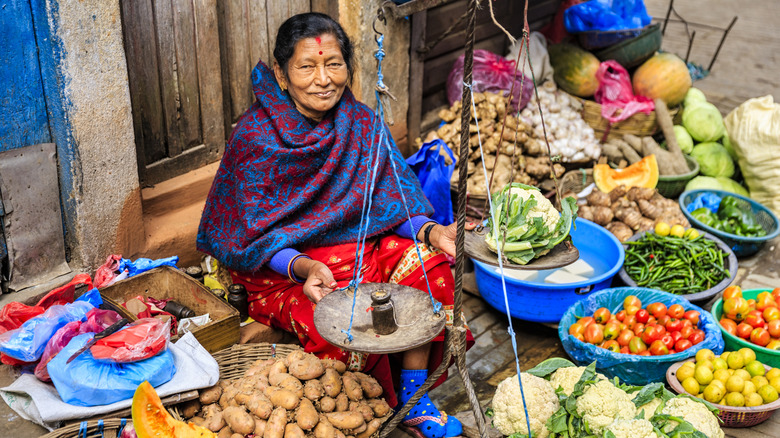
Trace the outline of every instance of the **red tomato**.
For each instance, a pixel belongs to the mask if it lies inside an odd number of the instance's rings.
[[[746,323],[754,328],[759,328],[765,326],[765,322],[762,316],[751,311],[747,316],[744,321]]]
[[[620,310],[615,316],[618,321],[623,322],[624,322],[625,318],[626,318],[626,314],[625,310]]]
[[[587,316],[579,319],[577,322],[581,324],[585,327],[586,327],[592,323],[594,322],[594,321],[593,317],[589,316]]]
[[[684,313],[684,314],[683,318],[688,321],[689,321],[694,325],[698,326],[700,319],[700,312],[695,310],[689,310]]]
[[[589,325],[585,328],[584,337],[587,342],[593,344],[598,344],[602,342],[604,338],[603,326],[594,323]]]
[[[742,322],[737,325],[736,330],[736,335],[744,339],[749,339],[751,333],[753,329],[753,327],[748,324],[744,322]]]
[[[688,339],[690,336],[695,330],[692,326],[688,325],[683,327],[680,332],[683,339]]]
[[[641,308],[642,303],[641,302],[637,297],[633,295],[629,295],[624,298],[623,305],[624,309],[626,309],[630,306]]]
[[[683,319],[682,322],[683,323],[683,327],[691,327],[695,328],[698,326],[694,324],[689,320],[687,319]]]
[[[594,312],[593,317],[595,322],[600,324],[604,324],[609,320],[611,315],[610,311],[606,308],[605,307],[601,307]]]
[[[604,348],[613,352],[614,353],[619,353],[621,348],[617,342],[616,340],[608,340],[603,343],[602,348]]]
[[[669,334],[675,342],[676,342],[681,339],[683,339],[683,337],[680,331],[673,331],[669,333]]]
[[[702,342],[705,338],[705,333],[701,330],[696,330],[688,339],[693,345],[697,345],[697,344]]]
[[[771,293],[765,291],[759,294],[757,298],[756,305],[756,309],[762,311],[769,307],[777,307],[777,303],[775,301],[774,297],[772,297]]]
[[[691,342],[686,339],[679,339],[675,344],[675,350],[679,351],[683,351],[689,348],[693,345]]]
[[[582,334],[578,334],[573,336],[580,341],[585,342],[584,335]]]
[[[624,346],[620,348],[620,353],[625,354],[631,354],[629,349],[628,346]]]
[[[775,300],[775,301],[779,306],[780,304],[780,288],[775,288],[771,293]]]
[[[756,300],[754,299],[748,299],[747,302],[748,302],[748,306],[751,311],[756,310]]]
[[[770,322],[780,319],[780,309],[776,308],[778,307],[768,307],[763,310],[762,315],[762,316],[767,323]]]
[[[683,306],[679,304],[674,304],[670,306],[669,307],[667,313],[670,317],[676,319],[682,319],[685,313],[685,310]]]
[[[635,325],[633,331],[636,336],[641,336],[641,334],[644,330],[645,328],[645,324],[638,323],[636,324]]]
[[[770,334],[766,329],[762,328],[756,328],[751,331],[750,337],[750,341],[762,347],[767,345],[770,341]]]
[[[625,309],[627,315],[635,315],[641,308],[637,306],[626,306]]]
[[[585,327],[581,324],[577,322],[571,325],[568,331],[569,334],[575,336],[578,334],[580,334],[584,333]]]
[[[659,325],[665,327],[666,323],[670,320],[673,319],[667,314],[657,319],[658,326]]]
[[[661,339],[661,340],[667,348],[668,349],[670,349],[674,347],[675,341],[671,335],[667,333]]]
[[[657,323],[657,319],[653,316],[650,316],[648,320],[647,324],[655,324]]]
[[[604,331],[604,339],[608,341],[616,339],[620,333],[621,330],[618,322],[610,322],[605,326]]]
[[[742,321],[750,311],[748,301],[741,297],[731,297],[733,298],[726,299],[723,303],[723,311],[726,316],[730,319],[737,321]]]
[[[650,316],[648,311],[644,309],[641,309],[637,311],[635,315],[636,319],[637,322],[645,324],[648,322]]]
[[[737,323],[734,321],[730,319],[723,317],[719,322],[722,327],[729,333],[736,336],[737,334]]]
[[[639,353],[638,354],[638,355],[643,356],[649,356],[651,355],[649,351],[648,350],[644,350],[646,351],[643,351]]]
[[[656,356],[669,354],[669,349],[666,344],[665,344],[660,340],[653,341],[648,350],[650,354]]]
[[[628,329],[623,329],[625,330],[622,330],[617,339],[618,344],[622,347],[627,346],[632,338],[636,337],[635,336],[634,332]]]
[[[623,322],[629,329],[633,329],[634,325],[637,323],[635,315],[629,315],[627,313]]]
[[[629,341],[629,350],[634,354],[639,354],[647,350],[647,346],[640,337],[636,336]]]
[[[780,319],[776,319],[767,323],[767,329],[771,337],[776,338],[780,338]]]
[[[674,331],[679,331],[683,328],[683,324],[682,320],[671,318],[665,325],[666,330],[671,332]]]
[[[652,326],[646,326],[641,336],[642,340],[645,344],[649,345],[653,342],[662,338],[664,334],[663,327],[656,325]]]
[[[667,308],[665,304],[659,302],[655,302],[647,306],[647,310],[656,318],[659,318],[667,314]]]
[[[742,297],[742,291],[740,286],[729,286],[724,290],[723,295],[723,299],[724,301],[730,298],[735,297]]]

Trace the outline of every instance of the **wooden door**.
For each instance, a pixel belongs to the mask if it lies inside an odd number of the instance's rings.
[[[121,2],[124,35],[137,151],[139,174],[142,186],[153,185],[206,164],[219,160],[224,149],[225,139],[220,51],[217,10],[217,0],[133,0]]]

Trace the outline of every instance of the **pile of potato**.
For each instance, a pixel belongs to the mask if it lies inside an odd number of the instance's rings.
[[[363,373],[346,371],[345,363],[335,360],[321,360],[298,349],[283,359],[271,359],[258,361],[247,370],[242,378],[231,380],[221,380],[213,387],[200,391],[199,399],[188,402],[181,407],[182,416],[193,423],[217,432],[219,438],[241,438],[252,433],[255,437],[274,438],[306,437],[325,438],[368,438],[377,433],[383,423],[392,413],[390,406],[380,397],[384,390],[375,379]]]
[[[607,194],[594,187],[591,193],[585,197],[585,202],[579,206],[578,217],[592,221],[606,228],[622,242],[631,237],[635,232],[652,230],[657,222],[665,222],[671,225],[679,224],[687,228],[691,226],[685,217],[676,201],[665,198],[654,189],[634,187],[627,190],[625,186],[620,185]]]

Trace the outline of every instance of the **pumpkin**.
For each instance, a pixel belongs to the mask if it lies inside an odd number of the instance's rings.
[[[168,413],[154,389],[148,381],[145,381],[138,386],[133,397],[131,410],[133,423],[138,438],[217,438],[216,434],[205,428],[176,420]]]
[[[676,106],[682,102],[692,85],[692,80],[686,64],[683,60],[671,53],[661,53],[654,56],[641,65],[634,73],[632,82],[634,94],[652,99],[660,98],[670,106]]]
[[[655,155],[649,155],[641,160],[623,169],[613,169],[606,164],[596,164],[593,169],[593,177],[596,185],[602,192],[607,193],[620,185],[625,185],[627,189],[632,187],[655,188],[658,182],[659,172]]]
[[[571,44],[564,43],[551,46],[548,50],[552,67],[554,71],[553,79],[560,88],[569,93],[581,97],[589,97],[593,96],[599,86],[599,82],[596,77],[596,73],[600,65],[600,61],[593,54]]]

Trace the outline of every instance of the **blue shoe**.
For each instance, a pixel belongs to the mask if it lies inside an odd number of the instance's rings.
[[[426,393],[403,419],[403,425],[411,427],[416,427],[425,438],[442,438],[459,436],[462,432],[462,425],[458,419],[438,410]],[[401,406],[405,404],[425,381],[428,374],[427,370],[401,370],[401,390],[398,397]]]

